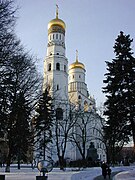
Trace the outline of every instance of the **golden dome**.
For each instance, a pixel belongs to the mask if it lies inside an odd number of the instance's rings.
[[[58,5],[56,5],[56,18],[52,20],[48,23],[48,31],[50,27],[55,26],[59,26],[63,28],[65,30],[66,29],[66,25],[65,25],[64,21],[58,18]]]
[[[58,18],[56,18],[52,20],[48,23],[48,29],[49,31],[50,27],[55,26],[59,26],[63,28],[65,30],[66,29],[66,25],[65,25],[64,21]]]
[[[69,67],[69,69],[80,68],[85,70],[85,68],[84,64],[78,61],[78,51],[76,49],[76,62],[72,63]]]
[[[85,69],[85,66],[81,63],[77,61],[76,62],[71,64],[69,67],[69,69],[78,68]]]

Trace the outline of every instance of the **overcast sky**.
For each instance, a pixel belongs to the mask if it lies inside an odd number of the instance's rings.
[[[85,65],[86,73],[86,81],[90,94],[95,97],[98,106],[104,102],[105,98],[102,92],[103,83],[104,75],[106,71],[106,66],[105,61],[110,61],[116,56],[113,52],[113,46],[116,38],[121,30],[126,34],[130,34],[131,38],[135,39],[135,0],[16,0],[16,4],[19,8],[17,15],[18,17],[16,29],[17,34],[26,48],[26,49],[31,51],[31,53],[37,56],[39,60],[38,65],[39,70],[43,73],[43,61],[46,55],[47,43],[47,26],[49,21],[55,18],[56,3],[59,7],[59,16],[66,24],[66,56],[68,59],[69,65],[75,61],[75,52],[77,48],[79,56],[79,61]],[[134,41],[132,44],[133,51],[135,52]]]

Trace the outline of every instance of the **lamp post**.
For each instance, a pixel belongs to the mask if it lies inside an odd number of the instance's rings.
[[[43,173],[43,176],[36,176],[36,180],[47,180],[48,178],[46,175],[46,173],[51,172],[53,168],[53,162],[51,161],[41,160],[43,161],[39,161],[38,164],[38,171],[39,169],[40,173]]]

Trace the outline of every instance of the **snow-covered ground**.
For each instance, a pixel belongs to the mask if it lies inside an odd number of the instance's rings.
[[[94,177],[101,175],[101,168],[99,167],[95,167],[93,168],[87,168],[82,171],[72,171],[72,170],[67,168],[66,171],[60,171],[59,169],[55,168],[54,167],[53,171],[48,174],[48,180],[93,180]],[[11,171],[10,173],[6,173],[4,172],[4,168],[0,168],[0,175],[5,174],[5,180],[36,180],[36,176],[39,176],[39,171],[35,168],[36,169],[27,168],[23,168],[20,170],[15,169],[17,168],[12,168],[11,166]],[[120,167],[112,167],[112,172],[117,171],[130,171],[135,170],[135,166],[130,166],[128,167],[122,166]],[[123,176],[121,174],[122,178],[124,180]]]
[[[116,175],[115,176],[113,179],[114,180],[135,180],[135,168],[131,169],[133,170],[123,171],[120,173],[119,173]]]

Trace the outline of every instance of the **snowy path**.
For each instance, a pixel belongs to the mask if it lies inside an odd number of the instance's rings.
[[[99,167],[96,167],[92,168],[88,168],[82,171],[71,171],[71,169],[68,169],[64,172],[54,168],[53,171],[48,174],[48,180],[93,180],[95,176],[96,177],[100,175],[101,175],[101,168]],[[5,180],[36,180],[36,176],[39,176],[39,173],[37,169],[32,170],[31,168],[23,168],[20,170],[15,169],[17,168],[11,168],[11,172],[10,173],[6,173],[4,172],[4,168],[0,168],[0,175],[5,174]],[[121,166],[123,167],[117,167],[111,168],[113,172],[116,171],[126,171],[135,169],[135,165],[134,167],[132,166],[127,167]]]
[[[1,176],[3,174],[5,174],[5,178],[6,176],[5,180],[36,180],[36,176],[39,176],[39,172],[36,170],[26,169],[22,169],[19,171],[15,169],[13,170],[12,168],[10,173],[0,172]],[[67,171],[69,172],[57,171],[53,170],[55,171],[52,171],[52,172],[48,174],[48,180],[71,180],[72,175],[76,173],[75,172]]]
[[[97,167],[99,168],[90,168],[83,171],[76,171],[66,170],[65,172],[58,170],[60,169],[55,169],[51,172],[48,175],[48,180],[93,180],[93,178],[101,174],[101,168]],[[0,170],[0,175],[5,174],[5,180],[36,180],[36,176],[39,176],[39,174],[38,170],[35,169],[33,170],[29,168],[23,168],[20,170],[14,169],[16,168],[11,168],[11,172],[9,173],[5,173],[3,168],[1,169]]]
[[[37,173],[9,173],[11,174],[6,174],[5,178],[6,176],[5,180],[36,180],[36,176],[40,174]],[[52,173],[48,176],[48,180],[70,180],[72,175],[73,174],[62,173],[64,174],[59,173],[61,174],[56,173]]]

